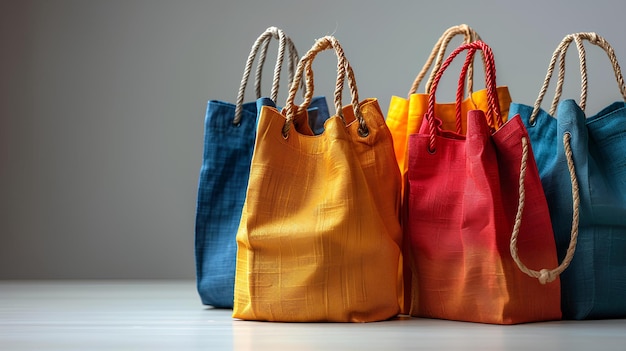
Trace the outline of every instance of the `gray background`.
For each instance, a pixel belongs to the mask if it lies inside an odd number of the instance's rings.
[[[612,43],[619,58],[626,60],[624,0],[606,1],[326,1],[255,1],[71,0],[12,1],[0,0],[0,279],[77,278],[194,278],[193,241],[197,184],[202,152],[204,112],[208,98],[234,101],[248,51],[257,36],[272,24],[285,30],[304,55],[316,38],[332,33],[338,38],[354,68],[361,97],[378,97],[384,112],[392,95],[404,96],[438,37],[447,27],[465,22],[476,29],[495,52],[499,85],[509,85],[513,100],[532,105],[540,88],[550,56],[564,35],[580,31],[596,31]],[[588,46],[590,89],[588,112],[595,113],[602,106],[620,98],[608,61],[599,50]],[[316,62],[316,95],[331,96],[335,71],[334,55],[324,53]],[[566,97],[576,98],[580,89],[575,50],[569,56]],[[452,99],[457,70],[451,70],[450,79],[441,83],[440,100]],[[283,80],[279,102],[284,102],[287,82]],[[265,76],[268,84],[272,70],[268,67]]]

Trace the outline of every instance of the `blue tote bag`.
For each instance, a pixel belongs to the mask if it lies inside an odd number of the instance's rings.
[[[519,113],[528,131],[550,211],[559,259],[576,248],[570,265],[561,275],[562,294],[561,299],[563,319],[597,319],[626,317],[626,102],[626,87],[614,51],[605,39],[594,33],[577,33],[566,36],[552,57],[544,84],[534,107],[515,103],[510,105],[510,117]],[[611,61],[623,100],[612,103],[593,116],[587,116],[585,112],[587,93],[587,71],[583,39],[604,49]],[[566,51],[573,40],[579,52],[582,83],[580,105],[570,99],[559,102],[563,84]],[[540,107],[558,58],[560,66],[556,92],[550,112],[545,112]]]
[[[205,119],[204,149],[202,165],[200,171],[196,215],[195,238],[196,273],[197,289],[203,304],[221,308],[232,308],[233,304],[237,244],[236,237],[247,187],[256,133],[257,113],[265,105],[274,107],[279,88],[279,81],[285,53],[289,63],[289,79],[291,83],[298,59],[298,54],[291,40],[279,28],[269,27],[255,42],[246,63],[236,103],[212,100],[208,102]],[[268,45],[272,38],[279,39],[279,48],[270,98],[261,96],[261,73]],[[308,116],[310,126],[321,126],[328,116],[328,108],[324,97],[315,97],[311,103]],[[244,103],[244,94],[247,81],[258,53],[258,63],[255,78],[256,101]],[[308,130],[310,134],[315,134],[308,125]]]

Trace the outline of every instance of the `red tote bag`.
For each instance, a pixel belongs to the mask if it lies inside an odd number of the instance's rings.
[[[541,268],[558,266],[555,244],[547,204],[526,130],[518,115],[504,123],[497,102],[494,59],[491,50],[482,40],[458,47],[444,63],[436,75],[429,98],[429,108],[421,132],[409,136],[408,201],[408,221],[405,231],[413,277],[411,315],[415,316],[496,324],[512,324],[536,321],[557,320],[561,318],[559,273],[567,266],[567,261],[552,271]],[[457,91],[457,118],[461,118],[460,107],[467,69],[477,49],[484,52],[489,105],[487,115],[481,110],[469,111],[467,117],[467,135],[442,130],[441,123],[434,114],[436,88],[443,73],[457,55],[464,50],[469,50]]]

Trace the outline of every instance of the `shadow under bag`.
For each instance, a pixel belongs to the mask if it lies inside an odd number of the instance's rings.
[[[197,289],[203,304],[224,308],[232,308],[233,304],[236,257],[236,236],[247,187],[250,167],[256,134],[257,116],[261,106],[267,105],[274,106],[278,94],[280,73],[286,51],[290,67],[290,82],[295,70],[294,66],[299,57],[292,42],[280,29],[270,26],[257,40],[253,46],[247,61],[236,104],[213,100],[208,102],[205,120],[204,149],[202,165],[199,180],[196,216],[195,241]],[[279,49],[270,98],[261,98],[261,71],[268,45],[272,38],[279,39]],[[260,52],[255,80],[257,102],[244,102],[244,91],[255,58],[260,48]],[[328,108],[324,97],[316,97],[311,103],[309,117],[317,124],[319,119],[323,121],[328,117]]]

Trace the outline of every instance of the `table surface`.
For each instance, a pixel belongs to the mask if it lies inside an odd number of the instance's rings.
[[[84,281],[0,281],[0,350],[204,350],[389,350],[588,350],[626,350],[626,320],[561,321],[504,326],[415,318],[404,318],[382,322],[361,324],[339,323],[275,323],[232,320],[231,310],[214,309],[201,305],[193,281]]]

